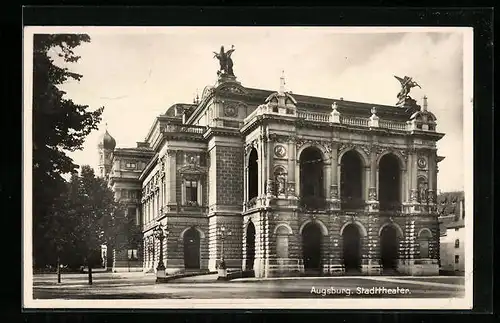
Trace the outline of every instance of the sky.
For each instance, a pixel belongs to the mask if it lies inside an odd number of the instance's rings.
[[[438,154],[446,158],[439,164],[438,189],[444,191],[464,190],[463,128],[464,88],[463,35],[461,31],[446,29],[430,32],[402,32],[353,29],[315,28],[280,27],[187,28],[175,27],[165,28],[135,27],[131,29],[78,29],[91,37],[91,42],[77,48],[76,53],[82,57],[77,63],[67,66],[73,71],[83,75],[82,81],[68,83],[61,87],[77,103],[88,105],[92,111],[104,105],[103,119],[99,129],[88,136],[83,149],[69,154],[79,166],[86,164],[96,167],[98,158],[97,143],[107,124],[107,129],[117,142],[117,147],[136,147],[136,142],[144,140],[156,116],[163,114],[173,103],[192,103],[197,93],[201,96],[204,86],[215,84],[218,61],[212,55],[223,45],[227,49],[234,45],[234,73],[243,86],[273,90],[279,89],[279,78],[284,70],[287,90],[300,94],[380,104],[395,105],[400,86],[394,76],[412,76],[423,88],[413,88],[410,95],[420,102],[425,94],[428,98],[428,109],[437,116],[437,131],[446,134],[438,143]]]

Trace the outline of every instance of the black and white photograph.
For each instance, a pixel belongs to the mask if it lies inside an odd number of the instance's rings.
[[[32,27],[24,27],[23,218],[23,301],[26,308],[120,308],[379,309],[471,309],[473,268],[472,121],[473,97],[472,28],[452,27]]]

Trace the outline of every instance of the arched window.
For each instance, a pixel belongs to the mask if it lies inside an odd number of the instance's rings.
[[[324,208],[325,204],[324,179],[323,169],[324,165],[322,154],[318,148],[314,147],[307,147],[302,152],[300,156],[300,186],[301,206],[307,209],[319,209]]]
[[[364,208],[363,189],[363,166],[362,159],[358,152],[350,150],[341,157],[340,178],[341,209],[348,210],[350,209],[355,210]]]
[[[401,185],[400,166],[398,158],[394,154],[390,153],[385,155],[380,159],[379,166],[379,192],[380,210],[385,211],[397,211],[401,209]]]
[[[258,194],[258,154],[256,149],[252,147],[248,160],[247,186],[248,202],[253,201],[257,198]]]

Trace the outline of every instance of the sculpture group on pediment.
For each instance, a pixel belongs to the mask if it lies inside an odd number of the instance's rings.
[[[199,166],[200,162],[200,158],[199,154],[191,152],[186,152],[185,155],[185,165],[190,165]]]

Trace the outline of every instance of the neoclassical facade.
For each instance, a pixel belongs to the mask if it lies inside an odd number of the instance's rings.
[[[152,231],[160,222],[166,229],[163,244],[164,262],[168,272],[190,270],[215,270],[222,257],[229,268],[253,271],[257,277],[355,273],[380,274],[386,271],[414,275],[439,274],[439,226],[436,201],[438,163],[442,158],[437,155],[436,142],[444,136],[436,131],[436,117],[428,110],[427,97],[418,107],[387,106],[299,95],[285,91],[283,78],[277,92],[245,87],[232,75],[220,74],[216,84],[205,88],[200,99],[193,104],[176,104],[156,118],[144,141],[138,147],[119,151],[123,159],[144,160],[144,167],[125,180],[141,190],[139,213],[144,236],[140,254],[144,271],[154,270],[158,262],[159,244]]]

